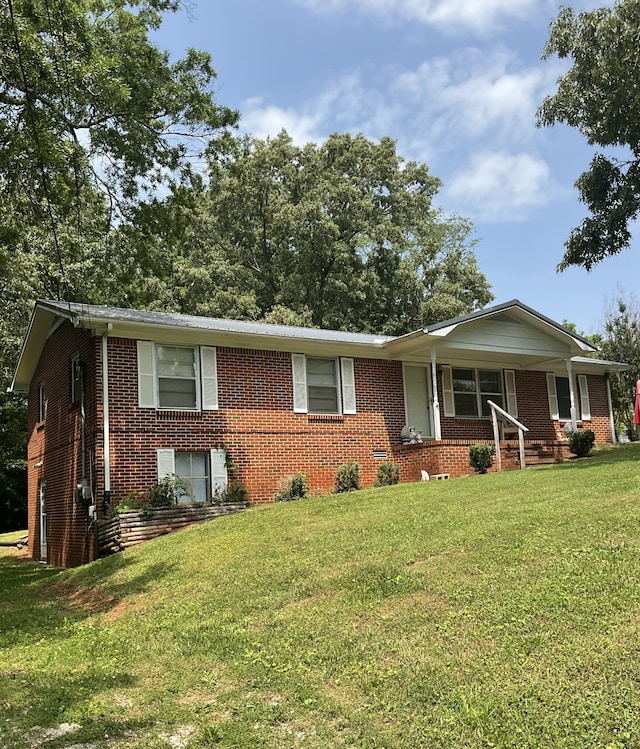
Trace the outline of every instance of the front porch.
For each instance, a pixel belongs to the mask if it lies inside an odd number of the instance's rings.
[[[412,444],[402,444],[394,448],[393,460],[400,466],[400,481],[405,482],[421,481],[423,470],[431,476],[447,474],[452,478],[473,474],[473,470],[469,463],[469,447],[480,441],[476,439],[454,439],[450,440],[435,440]],[[524,439],[525,466],[529,466],[562,462],[570,457],[567,440],[533,439]],[[514,470],[520,468],[519,443],[516,439],[500,441],[502,470]],[[495,462],[490,470],[494,472],[496,468]]]

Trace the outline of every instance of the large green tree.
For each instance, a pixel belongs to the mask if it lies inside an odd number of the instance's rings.
[[[575,14],[570,7],[564,7],[551,25],[549,38],[543,56],[547,58],[555,54],[572,60],[572,68],[559,79],[556,93],[546,98],[538,112],[538,124],[545,125],[564,123],[579,130],[590,144],[607,149],[607,153],[596,153],[589,168],[576,182],[581,198],[591,213],[570,235],[565,244],[566,252],[558,268],[579,265],[589,270],[606,257],[618,253],[629,245],[631,238],[630,223],[637,217],[640,206],[640,48],[638,36],[640,25],[640,0],[620,0],[613,6]]]
[[[145,220],[144,201],[163,185],[174,186],[192,179],[191,160],[206,149],[215,150],[238,119],[236,113],[215,103],[213,93],[215,73],[208,54],[189,49],[184,59],[174,62],[148,38],[167,14],[179,10],[180,0],[4,0],[0,5],[0,389],[5,390],[14,368],[20,340],[36,297],[95,302],[136,304],[135,288],[156,273],[154,248],[128,242],[124,228],[132,221]],[[0,509],[5,518],[19,493],[14,482],[24,442],[24,405],[18,396],[0,398],[0,426],[4,433],[22,437],[4,442],[0,458]]]
[[[427,323],[480,308],[493,299],[486,279],[479,271],[473,250],[472,226],[464,219],[442,215],[431,205],[440,183],[424,165],[402,160],[391,137],[374,143],[361,135],[332,134],[325,143],[296,146],[285,131],[271,140],[239,139],[235,153],[211,160],[207,184],[187,199],[180,193],[175,209],[170,199],[162,208],[176,216],[164,241],[173,261],[171,291],[174,309],[218,315],[287,321],[350,330],[402,333]]]
[[[184,59],[174,62],[148,38],[168,13],[179,10],[180,0],[5,0],[0,6],[0,268],[11,285],[33,284],[31,296],[42,293],[60,299],[102,300],[109,297],[114,286],[110,266],[131,269],[141,258],[130,257],[139,248],[110,240],[111,230],[130,219],[142,201],[164,184],[172,185],[190,178],[192,157],[217,143],[236,122],[237,114],[215,103],[212,90],[216,75],[208,54],[189,49]]]
[[[640,303],[637,297],[632,294],[628,296],[621,295],[612,302],[605,311],[602,336],[599,342],[602,356],[608,360],[624,362],[630,365],[630,370],[617,374],[611,381],[612,401],[618,427],[623,430],[627,430],[632,437],[638,437],[633,423],[636,383],[640,378]]]

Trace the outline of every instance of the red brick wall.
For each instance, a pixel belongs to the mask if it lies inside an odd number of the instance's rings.
[[[220,410],[195,413],[173,412],[137,407],[136,341],[109,338],[112,501],[118,502],[130,491],[147,489],[157,478],[156,449],[169,447],[179,450],[205,451],[217,446],[225,446],[238,470],[232,477],[243,481],[253,502],[271,502],[281,480],[299,471],[305,471],[311,489],[331,490],[337,467],[347,461],[358,461],[363,485],[373,485],[381,459],[373,457],[373,450],[385,450],[391,460],[393,443],[398,440],[404,421],[404,402],[401,363],[357,358],[354,363],[358,414],[350,415],[315,415],[293,413],[293,392],[291,354],[217,347]]]
[[[423,467],[430,473],[449,473],[452,477],[472,472],[468,464],[468,447],[471,442],[493,440],[489,420],[442,418],[442,440],[436,450],[400,446],[400,433],[405,421],[402,363],[355,358],[357,415],[323,416],[293,413],[292,357],[286,353],[218,347],[219,410],[194,413],[138,408],[136,341],[127,339],[108,338],[110,407],[111,501],[117,503],[133,490],[145,490],[157,480],[157,451],[160,447],[202,452],[224,445],[239,470],[229,478],[243,481],[252,502],[271,502],[280,482],[298,471],[306,472],[310,488],[331,491],[337,467],[347,461],[359,462],[363,487],[373,485],[380,462],[395,459],[400,463],[402,480],[417,480]],[[77,350],[85,363],[87,472],[90,476],[99,514],[103,515],[104,473],[102,406],[101,340],[64,322],[48,339],[31,385],[29,415],[29,510],[30,554],[40,557],[38,479],[46,479],[49,528],[48,561],[53,564],[76,565],[93,558],[93,534],[86,507],[74,503],[74,488],[81,477],[80,406],[70,403],[70,359]],[[545,372],[517,371],[516,380],[520,420],[530,428],[529,439],[555,440],[558,426],[549,417]],[[593,429],[600,443],[611,439],[604,377],[588,376],[592,418],[582,426]],[[43,424],[37,423],[38,387],[44,380],[48,410]],[[382,451],[386,457],[374,457],[373,451]],[[439,398],[443,404],[439,373]]]
[[[93,558],[93,537],[86,507],[74,502],[74,487],[82,479],[81,412],[80,402],[71,403],[71,358],[78,351],[84,365],[85,393],[85,457],[86,475],[90,476],[95,465],[95,444],[97,431],[96,412],[96,382],[94,362],[96,341],[88,331],[75,329],[66,321],[47,340],[30,386],[28,413],[29,442],[28,447],[28,505],[29,551],[33,558],[40,559],[40,507],[39,488],[41,479],[46,482],[47,540],[47,560],[50,564],[71,566],[81,564]],[[39,386],[44,383],[46,408],[44,421],[38,421]]]
[[[530,430],[526,435],[527,439],[554,440],[565,437],[562,428],[566,422],[551,421],[549,410],[546,371],[515,371],[518,411],[518,420]],[[596,442],[603,443],[612,441],[605,377],[590,375],[587,378],[590,399],[591,421],[578,422],[579,429],[591,429],[596,436]],[[473,419],[444,417],[441,374],[438,372],[438,389],[441,413],[442,440],[463,440],[492,441],[494,436],[490,419]],[[576,406],[579,419],[580,411],[579,395],[576,391]]]

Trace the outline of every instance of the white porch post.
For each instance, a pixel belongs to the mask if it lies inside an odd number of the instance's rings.
[[[436,356],[435,345],[431,350],[431,366],[432,380],[433,402],[434,435],[434,440],[442,440],[441,430],[440,411],[438,397],[436,369]]]
[[[570,400],[570,412],[572,427],[574,432],[577,431],[577,426],[575,393],[572,372],[572,367],[571,360],[567,358],[566,362],[568,375]]]

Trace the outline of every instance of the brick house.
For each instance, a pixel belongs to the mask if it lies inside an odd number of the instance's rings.
[[[527,428],[525,444],[559,458],[566,447],[565,427],[592,429],[599,443],[616,441],[608,377],[626,365],[587,357],[597,349],[589,342],[516,300],[397,337],[358,334],[47,301],[37,301],[14,374],[12,390],[28,393],[28,514],[30,555],[51,564],[71,567],[95,558],[95,521],[133,490],[145,490],[163,476],[174,472],[186,481],[195,500],[206,500],[226,486],[230,461],[253,503],[270,502],[283,478],[303,470],[312,489],[332,490],[336,468],[347,460],[359,462],[363,486],[373,486],[380,463],[391,460],[399,464],[401,481],[419,481],[423,471],[455,477],[469,473],[468,445],[495,439],[489,399]],[[503,464],[516,459],[517,441],[502,441]],[[510,422],[500,422],[500,439],[515,436],[502,431]]]

